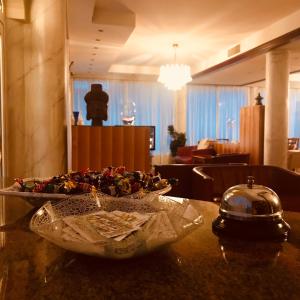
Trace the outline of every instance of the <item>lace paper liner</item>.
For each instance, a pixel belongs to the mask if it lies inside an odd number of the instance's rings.
[[[183,199],[179,202],[169,197],[154,195],[140,199],[114,198],[109,196],[85,194],[80,198],[70,198],[54,205],[48,202],[39,209],[32,218],[30,225],[31,230],[48,240],[65,249],[86,254],[119,259],[145,254],[161,246],[178,240],[185,236],[203,223],[202,215],[194,208],[188,199]],[[102,210],[109,212],[116,211],[129,212],[127,213],[137,212],[142,214],[151,213],[151,218],[138,230],[132,233],[119,242],[111,238],[104,238],[98,243],[93,243],[82,240],[82,237],[71,231],[66,225],[64,218],[70,216],[79,216],[91,214]]]

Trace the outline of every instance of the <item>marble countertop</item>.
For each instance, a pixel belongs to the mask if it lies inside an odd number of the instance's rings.
[[[218,208],[215,204],[201,201],[193,201],[201,209],[205,222],[201,227],[180,241],[146,256],[121,261],[117,261],[87,256],[66,251],[48,242],[44,239],[29,231],[28,226],[31,213],[26,214],[31,208],[21,199],[12,198],[1,201],[1,219],[2,224],[0,238],[1,245],[0,258],[0,299],[7,299],[153,299],[290,299],[300,299],[300,213],[286,212],[285,219],[290,223],[292,230],[289,240],[283,243],[268,242],[258,243],[227,239],[220,239],[211,232],[211,223],[218,213]]]

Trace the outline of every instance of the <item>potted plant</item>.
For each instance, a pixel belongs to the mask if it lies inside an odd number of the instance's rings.
[[[186,137],[185,133],[176,132],[173,125],[169,125],[168,128],[169,135],[170,135],[172,139],[170,145],[171,154],[173,157],[176,156],[177,150],[178,147],[185,146],[186,141]]]

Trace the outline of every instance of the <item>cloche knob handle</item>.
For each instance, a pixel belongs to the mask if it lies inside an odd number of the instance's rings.
[[[254,176],[248,176],[247,179],[247,187],[251,189],[253,188],[253,183],[254,185],[255,180]]]

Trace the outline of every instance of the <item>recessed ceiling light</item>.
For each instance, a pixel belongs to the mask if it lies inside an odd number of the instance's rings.
[[[103,29],[98,29],[98,32],[103,32]]]
[[[101,41],[101,39],[96,39],[96,41]]]

